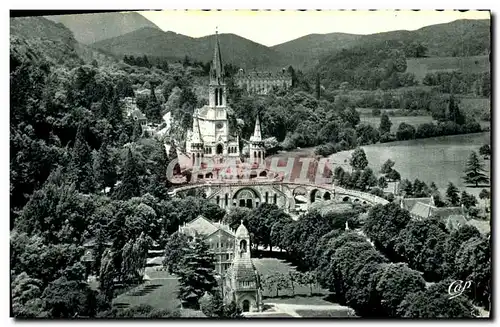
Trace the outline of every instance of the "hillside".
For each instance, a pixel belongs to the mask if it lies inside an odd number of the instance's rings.
[[[71,32],[61,24],[58,24],[42,17],[20,17],[20,18],[10,18],[10,45],[11,57],[20,60],[45,60],[54,64],[59,64],[63,62],[68,62],[77,63],[81,62],[76,49],[78,43],[74,38]]]
[[[400,74],[406,71],[415,73],[417,80],[425,76],[426,71],[446,70],[463,68],[467,70],[484,70],[488,63],[484,58],[490,51],[490,20],[460,20],[449,23],[430,26],[414,31],[395,31],[363,36],[357,39],[349,48],[331,52],[321,57],[314,71],[320,73],[326,84],[337,88],[340,83],[348,81],[354,87],[375,89],[385,83],[384,87],[412,86],[412,82],[405,76]],[[470,57],[473,56],[483,56],[471,60],[442,60],[430,59],[437,57]],[[415,56],[419,57],[426,56],[430,58],[418,58],[414,61]],[[408,64],[409,71],[405,69]],[[408,62],[404,66],[404,60]],[[420,50],[415,50],[418,46]]]
[[[10,19],[10,43],[11,59],[23,61],[44,60],[53,64],[64,64],[77,65],[83,62],[89,63],[95,60],[99,63],[108,62],[115,62],[116,60],[108,55],[77,42],[74,37],[72,32],[62,24],[42,17],[21,17]]]
[[[206,37],[194,38],[172,32],[165,32],[152,28],[147,27],[130,33],[98,42],[90,46],[121,57],[125,55],[144,55],[178,60],[183,59],[186,55],[193,59],[198,61],[207,62],[211,60],[213,55],[214,39],[214,35],[204,36]],[[262,45],[233,34],[219,34],[219,38],[221,45],[222,56],[225,63],[232,63],[244,68],[277,68],[287,63],[279,52]]]
[[[113,12],[109,13],[101,13],[85,14],[69,15],[47,16],[48,20],[49,19],[63,24],[72,31],[76,40],[84,44],[89,44],[121,35],[146,27],[158,29],[156,25],[138,13],[132,12]]]
[[[328,34],[311,34],[271,47],[273,49],[281,53],[285,57],[289,58],[291,65],[307,69],[312,67],[318,63],[318,58],[326,53],[347,48],[354,44],[361,36],[359,35],[340,33],[332,33]]]

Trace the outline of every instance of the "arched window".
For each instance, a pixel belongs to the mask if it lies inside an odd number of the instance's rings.
[[[218,103],[219,96],[218,95],[219,91],[216,87],[215,92],[215,104],[217,107]]]
[[[242,253],[246,253],[247,248],[247,244],[246,240],[241,240],[240,245],[240,250]]]
[[[228,195],[226,192],[225,197],[225,207],[229,206],[228,205]]]
[[[273,200],[274,204],[277,204],[277,194],[274,194],[274,196]]]
[[[223,106],[221,105],[223,105],[223,89],[220,89],[219,92],[219,105]]]
[[[217,195],[216,200],[217,205],[219,205],[220,201],[220,196],[218,196]]]
[[[269,192],[266,192],[265,195],[265,202],[268,203],[269,201]]]

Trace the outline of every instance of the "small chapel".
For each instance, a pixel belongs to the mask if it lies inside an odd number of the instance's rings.
[[[242,221],[235,234],[235,242],[233,262],[223,278],[224,296],[224,300],[227,304],[233,302],[242,309],[243,312],[251,312],[262,311],[263,307],[262,302],[262,297],[260,281],[260,276],[257,271],[251,257],[250,246],[250,238],[248,230],[244,225]]]

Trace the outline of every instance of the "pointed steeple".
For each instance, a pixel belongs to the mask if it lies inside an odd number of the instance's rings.
[[[198,116],[198,110],[196,110],[193,115],[193,131],[191,143],[202,143],[202,139],[199,125]]]
[[[215,42],[214,52],[213,59],[210,74],[210,83],[213,84],[219,85],[224,84],[224,70],[222,62],[221,53],[218,35],[218,31],[216,29]]]
[[[257,115],[256,121],[254,129],[254,133],[253,135],[250,139],[250,141],[256,142],[260,142],[262,141],[261,130],[259,115]]]

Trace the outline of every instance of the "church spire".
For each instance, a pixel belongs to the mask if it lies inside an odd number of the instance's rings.
[[[257,114],[256,122],[255,125],[254,129],[254,133],[250,140],[256,142],[260,142],[262,141],[261,130],[259,115]]]
[[[198,117],[198,111],[196,110],[193,116],[193,131],[191,143],[203,143],[202,140],[199,124]]]
[[[215,43],[214,52],[211,70],[210,73],[210,80],[211,84],[215,84],[220,85],[224,83],[224,70],[222,62],[220,47],[218,35],[218,31],[216,29],[215,39]]]

